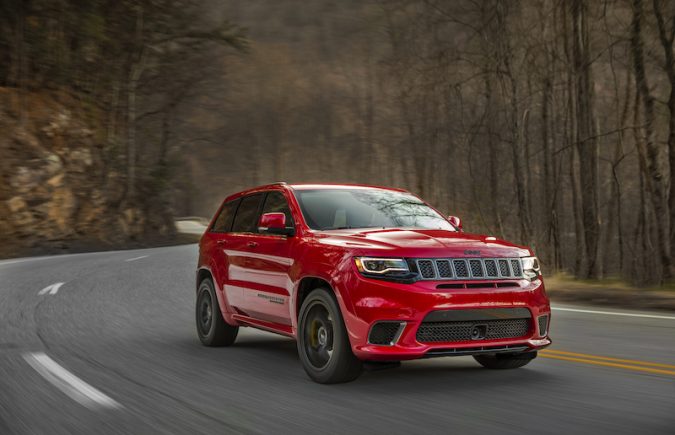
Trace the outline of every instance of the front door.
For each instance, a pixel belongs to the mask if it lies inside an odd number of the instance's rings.
[[[293,254],[296,238],[283,235],[267,234],[257,232],[248,236],[247,245],[247,271],[250,282],[249,290],[245,295],[246,310],[258,319],[291,326],[290,296],[293,286],[289,273],[294,261]],[[261,214],[275,212],[286,214],[286,228],[294,228],[294,221],[287,200],[282,191],[271,191],[266,194],[263,204]]]

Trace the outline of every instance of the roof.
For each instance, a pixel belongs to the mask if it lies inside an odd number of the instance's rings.
[[[230,195],[225,198],[225,201],[229,201],[236,198],[252,193],[276,188],[276,190],[285,187],[295,190],[315,190],[324,189],[328,190],[343,189],[379,189],[402,192],[408,192],[404,189],[385,187],[373,185],[357,184],[331,184],[327,183],[299,184],[288,184],[284,182],[276,182],[269,184],[263,185],[247,189]]]
[[[374,185],[360,184],[338,184],[320,183],[304,184],[291,184],[287,186],[291,188],[297,190],[308,190],[331,189],[380,189],[405,192],[406,190],[398,188],[387,187]]]

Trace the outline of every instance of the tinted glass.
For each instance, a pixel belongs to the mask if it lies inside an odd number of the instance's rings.
[[[237,210],[232,228],[232,232],[257,232],[257,223],[259,206],[263,196],[262,194],[255,194],[243,198]]]
[[[229,202],[224,205],[213,226],[211,231],[216,232],[229,232],[232,225],[232,223],[237,207],[239,200]]]
[[[270,213],[275,212],[280,213],[284,213],[286,217],[286,228],[293,228],[294,226],[293,220],[290,209],[288,203],[286,199],[282,193],[277,191],[272,191],[274,192],[269,192],[266,198],[262,213]]]
[[[443,216],[411,194],[380,189],[318,189],[316,190],[297,190],[295,194],[306,222],[312,229],[321,230],[356,228],[408,228],[456,230]]]

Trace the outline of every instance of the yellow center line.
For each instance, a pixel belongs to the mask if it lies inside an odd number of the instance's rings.
[[[631,365],[637,365],[671,369],[675,370],[675,365],[642,361],[637,360],[623,359],[579,353],[557,350],[547,349],[540,352],[540,354],[544,354],[548,355],[553,354],[563,356],[606,361],[618,363],[625,363]]]
[[[665,364],[654,363],[597,356],[560,351],[546,350],[539,352],[540,357],[546,358],[601,366],[619,368],[635,371],[666,375],[675,376],[675,370],[667,370],[640,366],[643,365],[654,365],[658,367],[664,366],[667,367],[675,367]],[[571,355],[584,355],[582,359]],[[630,364],[622,363],[619,361],[627,362]]]

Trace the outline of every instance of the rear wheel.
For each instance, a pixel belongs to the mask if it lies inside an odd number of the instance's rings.
[[[352,352],[345,325],[338,305],[333,295],[327,289],[319,288],[310,293],[301,306],[298,327],[298,349],[300,358],[307,375],[316,382],[325,384],[346,382],[356,379],[362,371],[362,362],[356,358]]]
[[[522,352],[524,353],[506,354],[482,355],[475,355],[474,359],[483,366],[490,369],[512,369],[522,367],[528,364],[537,356],[537,352]]]
[[[235,341],[239,327],[227,324],[224,320],[217,299],[213,283],[210,278],[206,278],[201,282],[197,293],[196,312],[196,320],[197,332],[200,340],[204,345],[214,347],[231,345]]]

